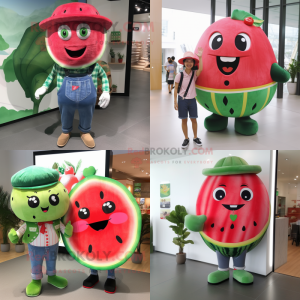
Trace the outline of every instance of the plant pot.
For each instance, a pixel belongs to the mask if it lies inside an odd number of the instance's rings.
[[[115,63],[115,58],[113,57],[111,57],[111,62],[114,63]]]
[[[296,94],[297,85],[296,81],[295,83],[289,82],[287,83],[287,87],[289,94],[294,95]]]
[[[118,59],[118,62],[121,63],[122,63],[123,59]]]
[[[10,250],[10,244],[1,244],[1,251],[4,252],[9,252]]]
[[[132,256],[131,257],[132,262],[136,264],[141,264],[143,259],[143,255],[142,253],[134,252]]]
[[[112,92],[117,92],[117,88],[112,88]]]
[[[177,264],[184,264],[186,260],[186,253],[176,253],[176,260]]]
[[[17,253],[21,253],[25,251],[25,244],[21,244],[19,245],[15,245],[15,250]]]

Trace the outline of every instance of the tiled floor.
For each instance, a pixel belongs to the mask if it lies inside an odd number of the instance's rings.
[[[300,291],[300,278],[293,277],[274,273],[264,276],[254,274],[254,284],[245,286],[238,283],[231,278],[227,281],[218,285],[208,285],[207,280],[208,274],[216,270],[216,266],[191,260],[187,260],[185,265],[176,265],[175,256],[163,253],[155,252],[151,256],[150,290],[151,300],[180,300],[184,299],[193,300],[231,300],[235,299],[242,300],[252,300],[250,299],[266,300],[299,299]]]
[[[139,150],[150,146],[150,106],[149,102],[150,84],[150,73],[136,70],[131,70],[131,78],[130,97],[120,96],[113,95],[109,106],[103,110],[95,110],[93,121],[91,134],[95,137],[96,149],[126,149],[130,148]],[[0,149],[5,149],[24,150],[28,149],[47,150],[59,149],[56,145],[57,138],[61,133],[61,128],[60,115],[59,111],[55,111],[29,119],[14,123],[6,126],[0,127]],[[63,149],[66,150],[86,150],[88,149],[81,141],[78,128],[79,120],[78,113],[76,113],[73,125],[72,136],[68,143]]]
[[[198,135],[201,139],[203,144],[203,148],[224,149],[250,149],[287,149],[291,150],[300,148],[300,139],[295,138],[300,135],[300,96],[284,94],[283,99],[274,98],[267,107],[253,117],[258,123],[259,129],[256,135],[250,136],[244,136],[235,132],[234,127],[234,119],[229,118],[228,127],[226,130],[219,132],[208,132],[204,127],[204,119],[211,114],[211,113],[198,104]],[[151,125],[151,147],[155,148],[162,147],[180,147],[184,138],[181,128],[181,122],[178,118],[178,114],[174,109],[174,95],[168,93],[167,87],[164,82],[162,91],[151,91],[150,96],[151,106],[150,111],[151,117],[150,121]],[[190,139],[193,137],[191,123],[189,119],[189,135]],[[189,150],[194,147],[190,143]]]

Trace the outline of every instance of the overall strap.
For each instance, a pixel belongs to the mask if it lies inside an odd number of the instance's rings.
[[[88,71],[88,75],[91,75],[96,65],[96,63],[94,64],[90,66],[89,65]]]
[[[178,87],[177,93],[179,94],[182,84],[183,78],[183,72],[181,72],[181,76],[180,81]]]
[[[185,98],[187,95],[189,89],[194,76],[194,70],[192,74],[192,75],[187,88],[184,94],[183,98]]]

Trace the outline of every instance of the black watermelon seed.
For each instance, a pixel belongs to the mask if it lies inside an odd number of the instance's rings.
[[[227,86],[229,85],[229,81],[227,80],[223,83]]]
[[[224,231],[224,227],[222,227],[221,230],[222,233]]]
[[[226,96],[223,98],[223,102],[225,106],[228,104],[228,100]]]
[[[79,208],[80,206],[78,202],[79,201],[75,201],[75,205]]]
[[[89,245],[88,250],[90,254],[92,251],[92,245]]]
[[[254,220],[254,226],[257,226],[257,224]]]
[[[209,109],[209,107],[205,102],[205,106]]]
[[[230,228],[233,229],[234,229],[234,224],[231,224]]]
[[[37,217],[33,216],[34,219]]]
[[[256,107],[256,102],[252,108],[253,111]]]
[[[30,234],[28,234],[28,237],[30,237]]]
[[[244,225],[242,229],[244,232],[246,229],[246,227]]]
[[[212,226],[211,227],[213,228],[214,227],[214,223],[210,225]]]
[[[64,13],[66,13],[66,10],[64,10]]]
[[[80,11],[82,11],[82,8],[80,8]]]
[[[13,198],[12,196],[12,200],[13,202]]]
[[[104,198],[104,194],[102,190],[100,193],[100,198],[103,199]]]
[[[122,243],[122,239],[118,236],[116,236],[117,241],[120,243]]]
[[[234,111],[231,107],[230,112],[232,115],[234,112]]]

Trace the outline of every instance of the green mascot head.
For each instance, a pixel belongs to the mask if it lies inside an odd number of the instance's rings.
[[[11,196],[11,207],[17,217],[24,221],[31,222],[46,222],[59,219],[67,213],[70,201],[69,199],[68,192],[61,182],[58,181],[59,177],[59,173],[55,170],[37,166],[30,166],[18,172],[12,176],[11,181],[13,188]]]

